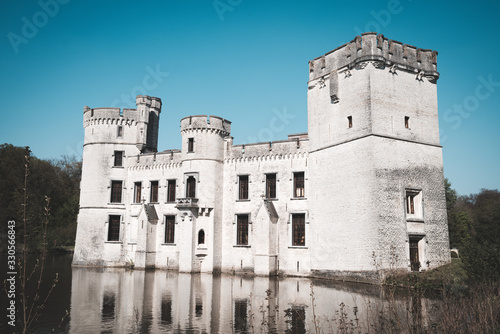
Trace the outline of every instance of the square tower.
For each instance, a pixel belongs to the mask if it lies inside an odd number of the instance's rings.
[[[335,274],[350,272],[366,276],[381,268],[403,268],[420,270],[438,266],[450,261],[445,199],[442,154],[439,137],[436,82],[439,77],[437,70],[437,52],[418,48],[387,39],[382,34],[366,33],[309,63],[310,79],[308,85],[308,110],[311,169],[311,229],[314,234],[314,245],[328,245],[312,249],[313,270],[329,271]]]

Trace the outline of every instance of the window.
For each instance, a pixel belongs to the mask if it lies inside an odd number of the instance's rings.
[[[122,199],[122,181],[112,181],[111,186],[111,203],[121,203]]]
[[[204,244],[205,242],[205,232],[202,230],[200,230],[198,234],[198,245]]]
[[[196,180],[194,176],[190,176],[187,178],[186,185],[186,197],[189,198],[195,198],[196,192]]]
[[[240,175],[239,178],[239,199],[244,200],[244,199],[248,199],[248,187],[249,179],[248,175]]]
[[[276,174],[267,174],[266,177],[266,198],[272,199],[276,198]]]
[[[165,216],[165,243],[169,244],[173,244],[174,243],[175,231],[175,216]]]
[[[118,126],[117,131],[117,136],[118,138],[122,138],[123,136],[123,126]]]
[[[295,172],[293,181],[294,183],[293,188],[294,186],[294,191],[293,196],[296,197],[304,197],[305,195],[304,188],[305,190],[304,179],[304,172]]]
[[[176,180],[168,180],[167,191],[167,202],[175,202],[176,198]]]
[[[123,151],[114,151],[114,166],[117,167],[122,167],[123,165]]]
[[[347,117],[348,121],[348,128],[352,128],[353,126],[352,116],[349,116]]]
[[[150,186],[150,202],[155,203],[159,202],[158,201],[158,181],[151,181]]]
[[[188,138],[188,152],[194,152],[194,138]]]
[[[305,246],[305,215],[306,214],[303,213],[299,214],[292,214],[292,245],[295,246]]]
[[[237,216],[237,245],[248,245],[248,217],[250,217],[246,214],[240,214],[238,215]]]
[[[141,203],[142,198],[141,197],[142,183],[140,182],[135,182],[134,185],[134,203]]]
[[[405,193],[405,199],[406,213],[408,218],[422,218],[423,216],[422,203],[422,192],[418,190],[406,190]]]
[[[407,116],[405,116],[404,120],[405,128],[409,129],[409,119],[411,119]]]
[[[122,218],[118,215],[111,215],[109,216],[108,229],[108,236],[107,240],[110,241],[119,241],[120,235],[120,218]]]

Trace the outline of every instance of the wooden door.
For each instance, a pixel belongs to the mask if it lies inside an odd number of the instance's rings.
[[[419,256],[418,245],[419,239],[410,239],[410,255],[411,271],[419,271],[420,265]]]

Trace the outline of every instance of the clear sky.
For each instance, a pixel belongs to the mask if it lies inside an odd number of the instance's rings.
[[[287,134],[307,131],[307,97],[308,61],[352,40],[359,33],[369,31],[381,32],[388,38],[419,47],[438,51],[438,95],[445,175],[460,194],[476,193],[482,188],[500,188],[500,42],[500,1],[457,1],[449,2],[406,0],[372,1],[274,1],[238,0],[114,1],[42,0],[38,1],[1,1],[0,82],[1,102],[0,141],[20,146],[30,145],[36,157],[50,159],[73,154],[81,156],[83,140],[83,107],[135,107],[135,95],[144,94],[160,97],[164,103],[160,120],[159,150],[180,148],[179,122],[182,117],[198,114],[218,115],[233,121],[232,134],[236,143],[286,139]],[[290,115],[280,127],[271,127],[272,120],[285,112]]]

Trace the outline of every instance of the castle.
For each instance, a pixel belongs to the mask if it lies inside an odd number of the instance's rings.
[[[376,281],[378,269],[399,268],[410,271],[419,271],[440,266],[450,261],[442,155],[439,137],[436,82],[439,77],[437,70],[437,52],[400,43],[370,31],[309,62],[308,101],[308,132],[289,136],[287,140],[241,145],[233,144],[230,121],[216,116],[196,115],[183,118],[180,122],[182,149],[157,152],[158,130],[162,101],[156,97],[136,96],[137,109],[84,108],[85,134],[79,215],[73,266],[128,266],[177,270],[183,272],[247,272],[259,275],[323,276]]]

